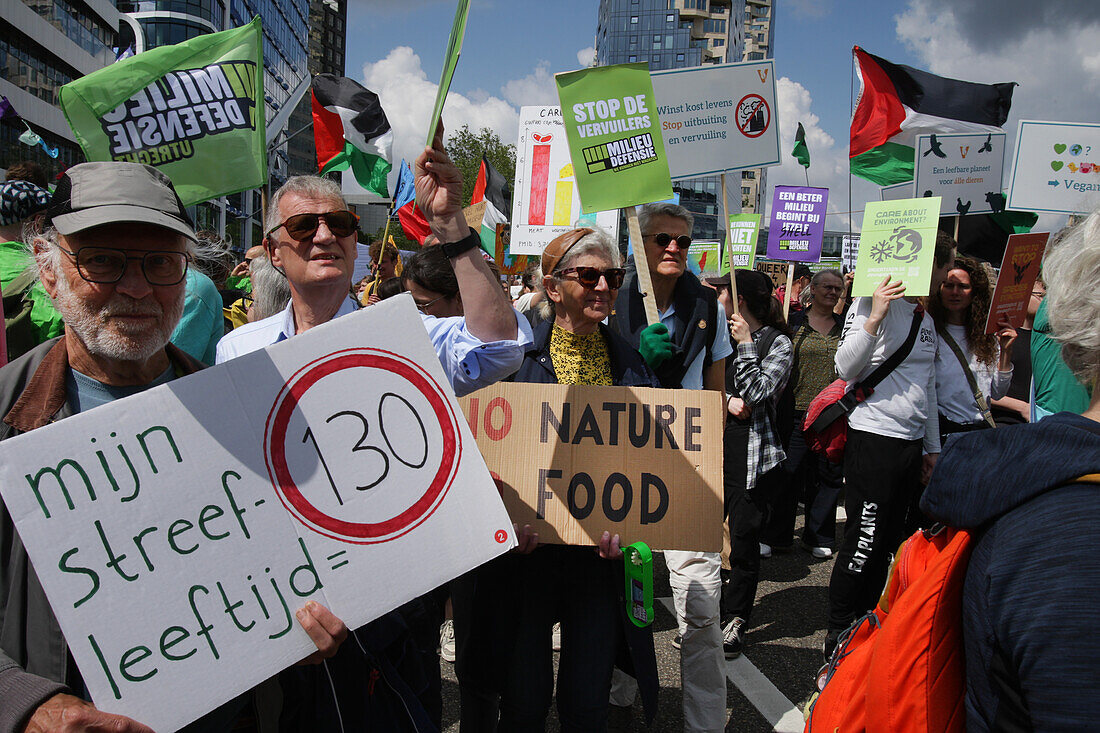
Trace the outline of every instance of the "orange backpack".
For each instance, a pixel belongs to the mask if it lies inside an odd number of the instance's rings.
[[[846,631],[818,680],[825,679],[821,691],[808,710],[806,733],[965,733],[965,670],[962,634],[962,595],[972,544],[969,532],[937,525],[931,529],[914,533],[899,549],[884,592],[877,607]]]

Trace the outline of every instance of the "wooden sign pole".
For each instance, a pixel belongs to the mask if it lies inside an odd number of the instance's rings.
[[[786,283],[784,291],[783,314],[784,320],[787,322],[790,308],[790,295],[794,266],[794,262],[788,262],[786,277]]]
[[[723,204],[723,210],[725,214],[725,223],[727,255],[729,265],[730,285],[730,295],[734,313],[740,315],[738,303],[738,299],[736,279],[733,264],[732,237],[732,229],[730,223],[730,214],[727,193],[726,172],[721,173],[721,193]]]
[[[652,325],[660,322],[645,247],[642,239],[636,206],[629,206],[624,208],[630,239],[633,244],[633,251],[637,274],[639,289],[643,299],[648,324]]]

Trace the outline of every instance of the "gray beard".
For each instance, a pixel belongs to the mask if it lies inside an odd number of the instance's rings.
[[[53,303],[64,319],[66,326],[78,336],[91,354],[119,361],[144,361],[163,348],[170,338],[183,312],[185,291],[181,290],[177,300],[166,313],[160,303],[154,300],[142,301],[117,293],[99,310],[93,310],[82,300],[73,295],[64,271],[57,276],[57,293]],[[135,329],[109,319],[110,315],[133,313],[151,314],[158,316],[155,327]]]

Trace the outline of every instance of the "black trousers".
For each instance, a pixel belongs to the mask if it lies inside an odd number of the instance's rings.
[[[922,457],[922,441],[895,438],[849,429],[844,460],[846,522],[841,546],[836,558],[829,586],[828,630],[843,630],[875,605],[884,586],[889,566],[889,559],[906,535],[906,513],[920,493],[920,477]]]
[[[759,580],[760,560],[759,547],[761,532],[768,510],[768,504],[782,480],[783,468],[781,464],[762,476],[758,476],[754,487],[749,490],[747,473],[748,425],[731,419],[727,424],[724,434],[724,481],[726,518],[729,524],[731,548],[729,559],[730,573],[728,581],[723,585],[720,604],[721,621],[723,625],[736,616],[749,621],[754,603]]]
[[[844,483],[842,467],[811,451],[807,445],[801,428],[804,414],[796,411],[786,459],[783,464],[785,471],[777,485],[767,521],[761,532],[761,541],[775,547],[789,547],[792,542],[799,498],[803,498],[805,506],[805,523],[801,540],[808,546],[834,548],[836,527],[836,505]]]

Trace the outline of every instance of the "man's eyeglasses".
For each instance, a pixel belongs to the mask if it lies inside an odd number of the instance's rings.
[[[663,232],[647,236],[652,237],[657,244],[663,248],[667,248],[671,242],[675,241],[680,249],[687,250],[690,246],[692,242],[692,237],[685,235],[681,235],[675,238],[668,234]]]
[[[79,275],[88,282],[100,284],[110,284],[118,282],[125,274],[128,260],[140,260],[144,277],[151,285],[164,286],[176,285],[184,279],[190,258],[187,253],[176,251],[142,250],[126,250],[102,247],[83,247],[74,252],[59,248],[63,252],[74,259]],[[131,254],[137,252],[141,255]]]
[[[598,286],[601,277],[605,278],[609,289],[619,289],[625,280],[626,270],[622,268],[611,268],[600,270],[594,267],[571,267],[560,271],[557,275],[562,276],[569,274],[575,274],[578,282],[585,288],[593,289]]]
[[[427,309],[439,301],[444,299],[449,296],[442,295],[434,299],[424,303],[420,303],[414,299],[414,303],[417,309],[422,313],[427,314]]]
[[[357,232],[359,223],[359,217],[351,211],[344,210],[321,213],[303,213],[289,217],[283,222],[266,233],[265,236],[269,236],[280,228],[285,227],[288,234],[296,241],[303,241],[312,237],[317,230],[322,217],[332,234],[337,237],[345,237]]]

